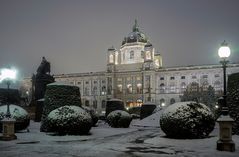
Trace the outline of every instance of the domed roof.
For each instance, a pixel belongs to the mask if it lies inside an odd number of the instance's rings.
[[[140,42],[147,43],[148,40],[144,33],[143,34],[140,30],[139,32],[139,27],[137,21],[138,20],[135,20],[135,24],[134,25],[131,33],[129,33],[127,37],[126,36],[122,42],[122,46],[123,45],[126,43]]]

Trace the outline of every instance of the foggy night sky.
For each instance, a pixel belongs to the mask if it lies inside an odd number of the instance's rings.
[[[119,49],[123,38],[129,34],[132,30],[135,18],[138,20],[141,31],[145,33],[157,51],[160,52],[163,58],[163,66],[169,67],[174,66],[212,64],[218,64],[219,60],[217,50],[224,39],[228,42],[232,52],[229,61],[239,63],[239,0],[0,0],[0,68],[10,65],[15,66],[18,70],[21,77],[27,77],[35,73],[43,55],[47,60],[51,62],[51,74],[89,72],[102,71],[106,70],[106,65],[107,49],[113,45],[115,48]]]

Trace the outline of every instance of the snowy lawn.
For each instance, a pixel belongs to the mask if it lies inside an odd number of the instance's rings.
[[[55,157],[59,156],[70,157],[116,157],[120,156],[125,157],[137,157],[172,156],[185,156],[192,157],[190,156],[201,157],[239,157],[239,136],[233,136],[233,139],[236,144],[236,153],[216,151],[216,142],[218,139],[218,132],[217,125],[209,138],[202,139],[182,140],[171,139],[164,137],[164,134],[159,127],[151,127],[135,126],[131,125],[130,128],[112,128],[104,123],[99,123],[98,127],[93,127],[90,131],[91,135],[83,136],[53,136],[39,131],[40,124],[32,121],[29,128],[30,132],[24,131],[16,134],[19,139],[11,141],[0,141],[0,157],[16,157],[14,156],[23,157]],[[131,123],[137,123],[136,119]]]

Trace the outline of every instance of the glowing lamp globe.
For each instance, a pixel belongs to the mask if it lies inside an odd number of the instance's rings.
[[[9,68],[5,68],[1,70],[0,77],[0,81],[7,80],[12,80],[16,79],[16,70],[14,69]]]
[[[231,52],[229,46],[228,48],[228,44],[224,41],[221,45],[221,46],[218,51],[218,54],[220,58],[228,58],[229,57]]]

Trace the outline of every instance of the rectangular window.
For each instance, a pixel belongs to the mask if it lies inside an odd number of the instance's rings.
[[[203,75],[202,78],[208,78],[208,75]]]
[[[181,79],[185,79],[185,76],[181,76]]]
[[[170,77],[170,80],[174,80],[176,78],[174,77]]]
[[[219,74],[215,74],[215,78],[217,77],[221,77],[220,76]]]
[[[164,80],[164,77],[160,77],[160,80]]]
[[[94,84],[97,84],[99,82],[95,81],[94,80]]]
[[[87,82],[86,80],[85,84],[89,84],[88,80]]]
[[[196,76],[192,76],[192,79],[196,79],[197,77]]]

